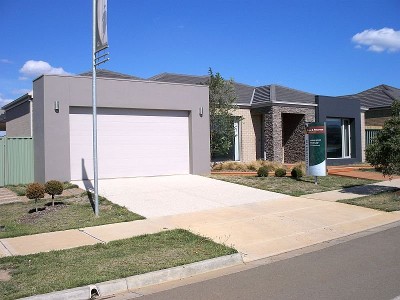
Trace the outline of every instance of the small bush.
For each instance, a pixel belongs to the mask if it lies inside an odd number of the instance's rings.
[[[291,177],[295,178],[296,179],[300,179],[304,174],[301,168],[299,167],[294,167],[291,172]]]
[[[31,183],[33,184],[29,184],[26,189],[26,197],[29,199],[34,199],[35,201],[35,205],[36,213],[38,210],[37,203],[38,199],[43,198],[44,198],[45,190],[45,186],[39,183]]]
[[[270,170],[271,169],[265,166],[263,166],[259,168],[257,172],[257,176],[260,177],[268,177],[269,174],[268,174]]]
[[[279,168],[275,170],[275,177],[282,177],[286,176],[286,170],[282,168]]]
[[[61,195],[63,191],[64,187],[62,182],[55,180],[51,180],[45,183],[45,192],[50,195],[52,196],[52,206],[54,206],[54,196],[57,195]]]

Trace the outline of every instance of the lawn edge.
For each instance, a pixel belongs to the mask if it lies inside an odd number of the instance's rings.
[[[97,293],[101,297],[108,297],[117,294],[132,291],[147,286],[164,283],[170,281],[179,280],[200,274],[228,267],[244,264],[242,257],[240,253],[236,253],[227,255],[201,261],[174,267],[133,276],[93,284],[55,292],[21,298],[27,300],[54,300],[65,299],[90,300],[93,292]]]

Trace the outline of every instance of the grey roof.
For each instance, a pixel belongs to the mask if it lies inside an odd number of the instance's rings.
[[[340,98],[351,98],[360,100],[362,106],[369,108],[373,108],[386,107],[391,106],[394,100],[396,99],[400,100],[400,89],[390,86],[382,84],[382,85],[377,86],[359,93],[352,95],[340,96]]]
[[[187,84],[206,84],[207,80],[209,79],[209,75],[190,75],[167,73],[162,73],[149,78],[148,80],[164,82],[178,83]],[[237,104],[245,104],[250,105],[250,104],[254,89],[255,87],[244,84],[234,82],[234,87],[236,92],[237,98]]]
[[[265,85],[267,86],[261,86],[256,88],[255,90],[253,99],[252,104],[253,105],[263,104],[267,102],[271,102],[270,91],[270,85]]]
[[[193,84],[199,84],[204,85],[208,79],[210,77],[206,75],[198,75],[200,76],[192,75],[174,74],[172,73],[163,73],[156,75],[149,78],[147,79],[153,81],[168,82],[172,83]]]
[[[26,101],[34,99],[33,98],[32,91],[30,92],[25,94],[18,98],[7,104],[0,108],[3,110],[7,110]]]
[[[143,80],[142,78],[126,74],[124,74],[108,70],[102,69],[97,69],[96,72],[96,77],[105,78],[125,79],[139,80]],[[92,71],[88,71],[78,75],[79,76],[92,76]]]
[[[265,86],[256,87],[252,103],[253,106],[260,106],[264,104],[276,102],[280,102],[302,104],[315,104],[315,95],[310,93],[305,92],[293,89],[278,85],[267,85]]]

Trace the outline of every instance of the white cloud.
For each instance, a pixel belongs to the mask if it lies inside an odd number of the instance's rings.
[[[362,46],[366,46],[368,51],[379,52],[385,52],[383,51],[391,52],[395,52],[400,50],[400,31],[395,31],[394,29],[386,27],[378,30],[372,29],[364,30],[364,31],[356,34],[352,37],[352,41],[357,44],[356,48],[360,48]]]
[[[0,63],[7,64],[13,64],[11,63],[13,62],[8,59],[0,59]]]
[[[0,108],[9,103],[14,99],[10,99],[6,98],[0,93]]]
[[[19,78],[21,80],[25,80],[30,77],[41,76],[39,75],[46,74],[68,75],[71,73],[66,72],[63,68],[59,67],[55,67],[51,66],[48,62],[42,61],[28,60],[19,71],[22,75],[24,75]]]
[[[18,89],[12,90],[12,94],[19,95],[23,95],[31,91],[31,89],[25,89],[21,88],[23,89]]]

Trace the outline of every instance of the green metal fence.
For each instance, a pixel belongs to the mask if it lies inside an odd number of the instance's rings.
[[[366,129],[365,134],[366,142],[366,146],[372,144],[377,135],[381,130],[382,129]]]
[[[34,168],[33,145],[33,139],[30,137],[0,137],[0,186],[29,183],[34,181]]]

